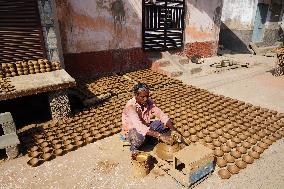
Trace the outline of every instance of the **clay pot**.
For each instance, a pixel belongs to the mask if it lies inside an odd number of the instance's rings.
[[[196,132],[196,128],[195,130],[192,126],[192,128],[188,128],[190,129],[188,130],[190,134],[195,134]]]
[[[188,137],[190,136],[190,132],[186,131],[184,131],[183,134],[183,136],[187,138]]]
[[[266,138],[262,140],[264,141],[263,142],[267,144],[267,145],[271,145],[273,143],[270,139]]]
[[[243,169],[247,167],[247,163],[242,160],[236,160],[235,164],[241,169]]]
[[[220,129],[219,129],[215,131],[218,135],[222,135],[223,133],[224,132]]]
[[[85,133],[84,135],[83,133],[83,138],[85,138],[85,139],[89,137],[90,137],[91,134],[89,133]]]
[[[239,167],[234,164],[232,165],[228,165],[227,167],[228,171],[232,174],[238,174],[240,170]]]
[[[231,140],[237,144],[241,142],[241,139],[237,137],[233,137]]]
[[[94,136],[95,140],[99,140],[100,139],[103,137],[101,134],[98,134]]]
[[[73,139],[76,141],[78,141],[82,140],[82,136],[77,136]]]
[[[206,135],[207,135],[211,132],[207,129],[204,129],[202,132]]]
[[[254,146],[252,149],[252,150],[257,152],[261,154],[262,152],[263,154],[264,149],[258,146]]]
[[[155,153],[156,151],[157,156],[162,159],[168,161],[172,161],[173,159],[173,153],[174,153],[180,150],[182,148],[177,144],[173,145],[169,145],[164,143],[160,143],[158,144],[157,144],[155,148],[156,148]]]
[[[74,147],[72,144],[68,144],[66,147],[67,152],[68,151],[71,151],[75,148]]]
[[[203,138],[204,136],[205,135],[201,132],[199,132],[196,134],[198,138]]]
[[[193,142],[197,142],[198,141],[198,137],[196,135],[192,135],[188,138]]]
[[[215,149],[214,151],[214,155],[218,157],[220,157],[224,155],[224,152],[223,151],[219,149]]]
[[[49,145],[48,142],[44,142],[39,145],[42,147],[47,147]]]
[[[222,136],[221,136],[217,139],[222,143],[226,143],[227,141],[227,139]]]
[[[29,156],[34,158],[38,157],[41,153],[40,153],[37,151],[31,151],[29,154]]]
[[[72,141],[70,140],[66,140],[63,142],[65,146],[66,146],[72,143]]]
[[[33,158],[29,160],[28,163],[30,166],[35,167],[39,164],[39,159],[37,158]]]
[[[218,175],[223,179],[229,179],[231,177],[231,173],[226,169],[221,169],[218,171]]]
[[[250,156],[246,154],[244,156],[243,154],[242,160],[247,163],[249,164],[253,163],[254,159]]]
[[[250,156],[254,158],[255,159],[259,159],[260,155],[258,152],[254,151],[251,151],[247,154]]]
[[[210,134],[210,136],[213,140],[214,139],[218,138],[218,134],[214,132]]]
[[[53,145],[59,143],[60,141],[56,139],[52,140],[51,142]]]
[[[248,139],[247,138],[247,136],[241,133],[241,134],[238,135],[238,137],[242,140]]]
[[[277,140],[281,139],[283,137],[281,135],[277,133],[273,133],[273,135],[276,139]]]
[[[94,138],[90,136],[91,137],[86,138],[86,142],[88,143],[92,143],[94,140]]]
[[[241,146],[239,146],[235,149],[238,149],[236,150],[243,154],[245,154],[247,151],[247,149]]]
[[[221,145],[220,149],[224,152],[230,152],[231,149],[229,147],[225,145]]]
[[[39,139],[37,139],[37,143],[39,144],[44,142],[45,140],[41,138]]]
[[[229,141],[226,143],[228,147],[233,148],[235,148],[237,146],[235,142],[231,141]]]
[[[236,159],[241,157],[241,153],[238,151],[236,150],[234,150],[229,153],[232,155],[235,159],[236,157]]]
[[[33,151],[37,151],[39,149],[38,146],[34,146],[29,150]]]
[[[54,149],[54,154],[57,156],[61,156],[63,154],[63,150],[61,149],[56,149],[55,151]]]
[[[248,142],[245,141],[241,143],[242,146],[248,149],[252,146],[252,144]]]
[[[268,144],[267,144],[263,142],[259,142],[257,145],[262,148],[265,149],[269,148],[268,147]]]
[[[79,147],[83,146],[84,142],[82,141],[77,141],[76,140],[75,145]]]
[[[261,138],[262,136],[262,138],[266,136],[265,132],[264,131],[260,131],[257,133]]]
[[[220,147],[222,144],[220,141],[216,140],[215,140],[211,143],[216,147]]]
[[[42,154],[41,158],[45,160],[46,161],[48,161],[52,156],[53,155],[49,153],[45,153],[43,154]]]
[[[51,151],[51,148],[47,147],[45,147],[41,150],[45,153],[47,153]]]
[[[260,140],[262,138],[256,134],[255,134],[251,137],[256,140]]]
[[[233,130],[229,130],[228,133],[232,136],[236,136],[237,134],[238,133]]]
[[[221,168],[226,166],[227,164],[227,162],[222,158],[217,158],[217,162],[216,160],[217,165]]]
[[[213,150],[215,150],[215,146],[211,143],[207,143],[205,146]]]
[[[209,143],[212,142],[212,138],[209,136],[207,136],[204,138],[205,142]]]
[[[232,137],[230,134],[226,133],[224,133],[223,136],[227,139],[231,139]]]
[[[224,160],[225,160],[229,163],[234,163],[235,159],[232,155],[228,154],[225,154],[224,156]]]
[[[253,145],[257,143],[257,140],[253,138],[248,138],[247,141],[252,144],[253,144]]]
[[[54,147],[55,149],[59,149],[63,146],[60,144],[55,144]]]

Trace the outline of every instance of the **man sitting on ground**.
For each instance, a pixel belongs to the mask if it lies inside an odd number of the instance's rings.
[[[172,137],[166,133],[169,129],[174,130],[173,124],[167,115],[162,112],[149,97],[149,88],[146,84],[142,83],[138,83],[138,84],[134,86],[134,97],[128,101],[123,111],[122,116],[122,129],[125,134],[126,139],[130,142],[131,146],[130,149],[132,153],[137,152],[139,147],[144,143],[146,136],[150,136],[167,143],[171,143]],[[155,120],[151,119],[155,116]]]

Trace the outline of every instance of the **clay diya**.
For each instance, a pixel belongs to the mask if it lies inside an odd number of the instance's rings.
[[[37,158],[33,158],[29,160],[28,163],[30,166],[35,167],[39,164],[39,159]]]
[[[224,156],[224,160],[225,160],[229,163],[234,163],[235,159],[232,155],[228,154],[225,154]]]
[[[218,175],[223,179],[229,179],[231,177],[231,173],[226,169],[221,169],[218,171]]]
[[[254,151],[259,153],[260,154],[264,152],[264,148],[258,147],[260,146],[255,146],[251,149]]]
[[[258,152],[254,151],[251,151],[247,154],[250,156],[254,158],[255,159],[259,159],[260,155]]]
[[[244,156],[243,154],[242,160],[248,164],[254,163],[253,162],[254,160],[255,159],[250,156],[246,154]]]
[[[215,140],[211,143],[216,147],[220,147],[222,144],[220,141],[216,140]]]
[[[43,155],[40,157],[46,161],[50,160],[52,156],[52,154],[48,153],[43,153],[45,154],[41,154]]]
[[[29,154],[30,157],[36,158],[42,153],[40,153],[37,151],[31,151]]]
[[[236,146],[236,150],[243,154],[245,154],[247,151],[247,149],[241,146],[238,146],[237,148]]]
[[[252,146],[252,144],[248,142],[245,141],[241,143],[242,146],[248,149]]]
[[[229,153],[232,155],[235,159],[236,157],[236,159],[241,157],[241,153],[238,151],[236,150],[234,150]]]
[[[263,142],[259,142],[257,145],[262,148],[265,149],[269,148],[268,147],[268,144],[267,144]]]
[[[224,152],[230,152],[231,148],[230,148],[227,146],[223,144],[224,145],[221,145],[220,149]]]
[[[235,164],[241,169],[243,169],[247,167],[247,163],[242,160],[236,160]]]
[[[63,154],[63,150],[61,149],[55,149],[54,152],[55,155],[58,156],[64,155]]]
[[[227,162],[222,158],[217,158],[217,162],[216,160],[217,165],[221,168],[226,166],[227,164]]]
[[[228,165],[227,167],[228,171],[232,174],[238,174],[240,170],[239,167],[234,164],[232,165]]]
[[[235,142],[231,141],[229,141],[226,143],[228,147],[233,148],[235,148],[237,146]]]

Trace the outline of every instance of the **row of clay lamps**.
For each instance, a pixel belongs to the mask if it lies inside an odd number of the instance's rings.
[[[95,141],[112,135],[121,131],[121,111],[122,113],[121,105],[127,98],[122,96],[119,99],[118,103],[114,100],[108,102],[96,108],[85,110],[75,115],[74,117],[63,120],[56,123],[48,123],[43,126],[44,132],[40,133],[34,135],[34,142],[36,145],[30,148],[29,156],[31,157],[28,163],[29,165],[34,166],[40,165],[42,163],[50,160],[57,156],[60,156],[68,152],[87,144]]]
[[[86,90],[90,91],[92,94],[99,95],[107,93],[119,94],[128,92],[133,87],[133,83],[129,81],[121,76],[115,76],[117,77],[111,76],[113,77],[104,77],[97,80],[94,80],[84,81],[79,84],[78,89],[83,92]]]
[[[214,150],[215,155],[217,158],[217,165],[221,168],[218,172],[221,178],[229,178],[233,174],[237,174],[242,169],[246,168],[248,164],[253,163],[255,159],[258,159],[265,149],[274,142],[284,136],[284,121],[283,123],[284,114],[280,114],[276,111],[266,109],[222,96],[218,96],[201,89],[190,86],[183,86],[175,88],[168,88],[153,95],[159,107],[172,117],[178,131],[190,142],[200,142]]]
[[[2,77],[12,77],[16,76],[32,74],[49,72],[61,69],[60,63],[58,62],[50,62],[46,59],[39,59],[39,60],[19,61],[18,61],[14,63],[4,63],[1,65],[2,69],[2,74],[1,72]]]
[[[183,83],[181,81],[170,78],[162,74],[146,69],[147,70],[143,70],[134,72],[127,73],[126,76],[130,77],[133,80],[137,82],[141,82],[146,83],[150,86],[152,90],[156,90],[165,86],[173,84],[179,84]]]
[[[15,87],[11,85],[10,80],[7,78],[2,78],[4,79],[0,79],[0,93],[5,93],[3,94],[8,93],[10,93],[14,91],[15,91]]]

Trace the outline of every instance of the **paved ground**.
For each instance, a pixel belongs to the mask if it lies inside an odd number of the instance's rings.
[[[116,135],[84,147],[48,162],[36,168],[32,168],[27,165],[28,157],[25,156],[17,159],[0,163],[0,188],[107,188],[133,188],[137,189],[144,188],[162,188],[164,189],[183,188],[171,178],[155,168],[151,172],[145,179],[136,179],[132,178],[130,155],[127,148],[123,147]],[[185,74],[180,78],[186,83],[205,88],[215,93],[221,94],[280,111],[284,113],[284,76],[275,78],[269,72],[273,66],[273,59],[268,60],[258,57],[250,60],[260,59],[253,67],[246,69],[242,69],[215,74],[207,75],[189,75]],[[237,175],[232,176],[229,180],[223,180],[219,179],[216,172],[209,178],[196,187],[199,188],[283,188],[284,184],[284,165],[282,162],[284,158],[284,138],[271,145],[262,155],[260,159],[255,162]],[[249,59],[242,56],[238,58]]]

